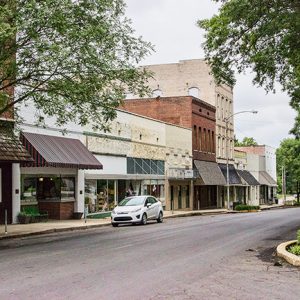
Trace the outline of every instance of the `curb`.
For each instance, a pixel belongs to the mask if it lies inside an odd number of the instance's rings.
[[[278,244],[276,251],[278,256],[283,258],[289,263],[295,266],[300,266],[300,257],[289,252],[285,249],[289,246],[296,243],[297,241],[298,240],[293,240],[283,243],[282,242],[279,246]]]

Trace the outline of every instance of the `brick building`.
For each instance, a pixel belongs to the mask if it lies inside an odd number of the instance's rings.
[[[217,201],[218,195],[218,185],[224,185],[225,181],[216,162],[216,145],[215,141],[216,119],[216,111],[215,107],[193,96],[169,97],[163,97],[157,96],[156,98],[138,99],[128,99],[122,104],[122,109],[139,114],[163,121],[182,126],[192,129],[192,145],[194,166],[198,175],[195,178],[194,184],[193,209],[217,207],[222,205]],[[172,184],[170,187],[172,196]]]

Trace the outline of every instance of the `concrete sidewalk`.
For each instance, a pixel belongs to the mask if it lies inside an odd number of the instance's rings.
[[[51,233],[76,230],[80,230],[105,226],[110,226],[111,224],[110,217],[103,219],[87,219],[85,223],[85,219],[77,220],[50,220],[46,222],[26,224],[13,224],[7,226],[7,233],[5,233],[5,226],[0,224],[0,239],[12,238]],[[232,213],[233,212],[226,209],[212,209],[210,210],[184,211],[164,211],[164,219],[171,218],[202,215],[210,215],[217,214]],[[261,206],[261,210],[281,207],[281,205],[266,205]]]

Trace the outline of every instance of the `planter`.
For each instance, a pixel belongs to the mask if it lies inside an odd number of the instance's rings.
[[[81,219],[83,215],[83,213],[81,212],[74,212],[73,215],[73,219]]]
[[[22,224],[27,224],[31,222],[31,216],[23,215],[19,215],[18,218],[19,223]]]
[[[300,266],[300,257],[289,252],[286,249],[291,246],[297,243],[297,240],[293,240],[293,241],[286,242],[281,244],[277,247],[277,254],[278,256],[283,258],[289,263],[295,266]]]

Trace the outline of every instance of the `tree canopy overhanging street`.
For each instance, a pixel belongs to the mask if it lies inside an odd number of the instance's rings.
[[[126,92],[130,92],[143,95],[147,90],[144,83],[148,75],[145,70],[135,68],[140,60],[152,51],[152,45],[135,36],[130,21],[125,16],[125,3],[121,0],[110,1],[102,0],[89,1],[55,0],[36,1],[32,0],[19,0],[15,1],[3,0],[0,7],[0,115],[15,105],[33,101],[36,108],[43,113],[49,116],[56,116],[58,126],[73,120],[82,126],[90,122],[97,128],[105,129],[107,121],[113,119],[116,113],[114,109],[118,107]],[[15,93],[7,93],[10,88],[15,88]]]
[[[291,99],[290,104],[297,112],[293,129],[291,131],[296,137],[300,137],[300,23],[300,0],[242,0],[212,0],[223,3],[218,14],[209,19],[198,21],[198,25],[206,31],[204,47],[206,58],[212,67],[212,71],[218,82],[224,82],[234,86],[235,82],[235,71],[241,73],[248,69],[252,70],[254,74],[253,84],[264,87],[267,92],[274,92],[276,82],[281,84],[283,91],[287,92]]]

